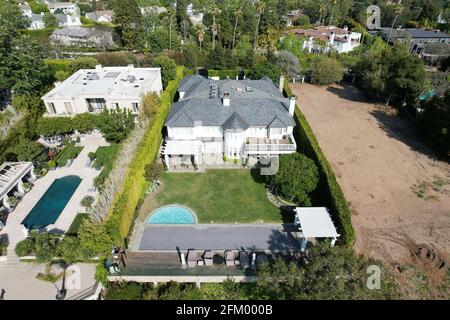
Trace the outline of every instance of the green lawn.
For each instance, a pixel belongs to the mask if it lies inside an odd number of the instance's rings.
[[[78,231],[83,220],[87,219],[89,215],[88,213],[78,213],[76,217],[74,219],[66,233],[69,235],[77,235],[78,233]]]
[[[56,161],[59,167],[64,167],[69,159],[75,159],[79,154],[82,150],[84,148],[80,146],[70,145],[65,148],[65,149],[61,151],[61,154],[57,156],[57,160]]]
[[[103,166],[103,169],[100,175],[102,178],[106,179],[109,173],[112,169],[113,162],[119,149],[120,145],[118,144],[112,144],[109,146],[104,147],[106,146],[99,147],[96,151],[97,158],[94,161],[94,167],[99,168]]]
[[[265,188],[258,174],[253,175],[249,170],[209,170],[203,173],[165,173],[162,178],[164,186],[157,196],[158,205],[165,205],[175,203],[187,206],[195,211],[200,223],[208,223],[211,221],[225,223],[236,222],[254,222],[262,220],[265,222],[281,222],[282,218],[280,209],[271,204],[267,198]]]

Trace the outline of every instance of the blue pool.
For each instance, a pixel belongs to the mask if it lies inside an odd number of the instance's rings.
[[[28,215],[21,223],[28,229],[39,229],[45,227],[50,224],[54,224],[78,187],[82,180],[79,176],[71,175],[58,179],[56,179],[33,208]]]
[[[175,205],[168,205],[170,206],[165,206],[158,209],[154,211],[146,221],[147,224],[195,224],[196,222],[195,214],[189,209],[181,206]]]

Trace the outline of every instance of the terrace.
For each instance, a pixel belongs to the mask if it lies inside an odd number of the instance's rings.
[[[245,149],[248,154],[260,154],[261,152],[278,153],[276,154],[287,153],[291,153],[297,149],[297,145],[296,145],[295,141],[291,135],[287,135],[280,139],[260,138],[250,137],[246,139],[245,145]]]

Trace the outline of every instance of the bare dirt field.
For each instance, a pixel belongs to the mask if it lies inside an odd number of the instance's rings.
[[[291,84],[292,91],[297,97],[297,102],[312,128],[324,153],[330,162],[352,210],[352,221],[357,233],[355,248],[358,252],[397,265],[405,263],[417,263],[417,259],[423,260],[434,269],[443,269],[450,249],[450,164],[437,159],[419,139],[411,121],[400,117],[393,109],[368,102],[360,92],[353,87],[336,85],[324,87],[307,84]]]

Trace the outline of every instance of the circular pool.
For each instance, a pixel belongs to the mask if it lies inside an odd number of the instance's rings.
[[[197,220],[196,216],[193,211],[183,206],[177,205],[169,205],[157,209],[150,214],[146,221],[146,224],[195,224]]]

